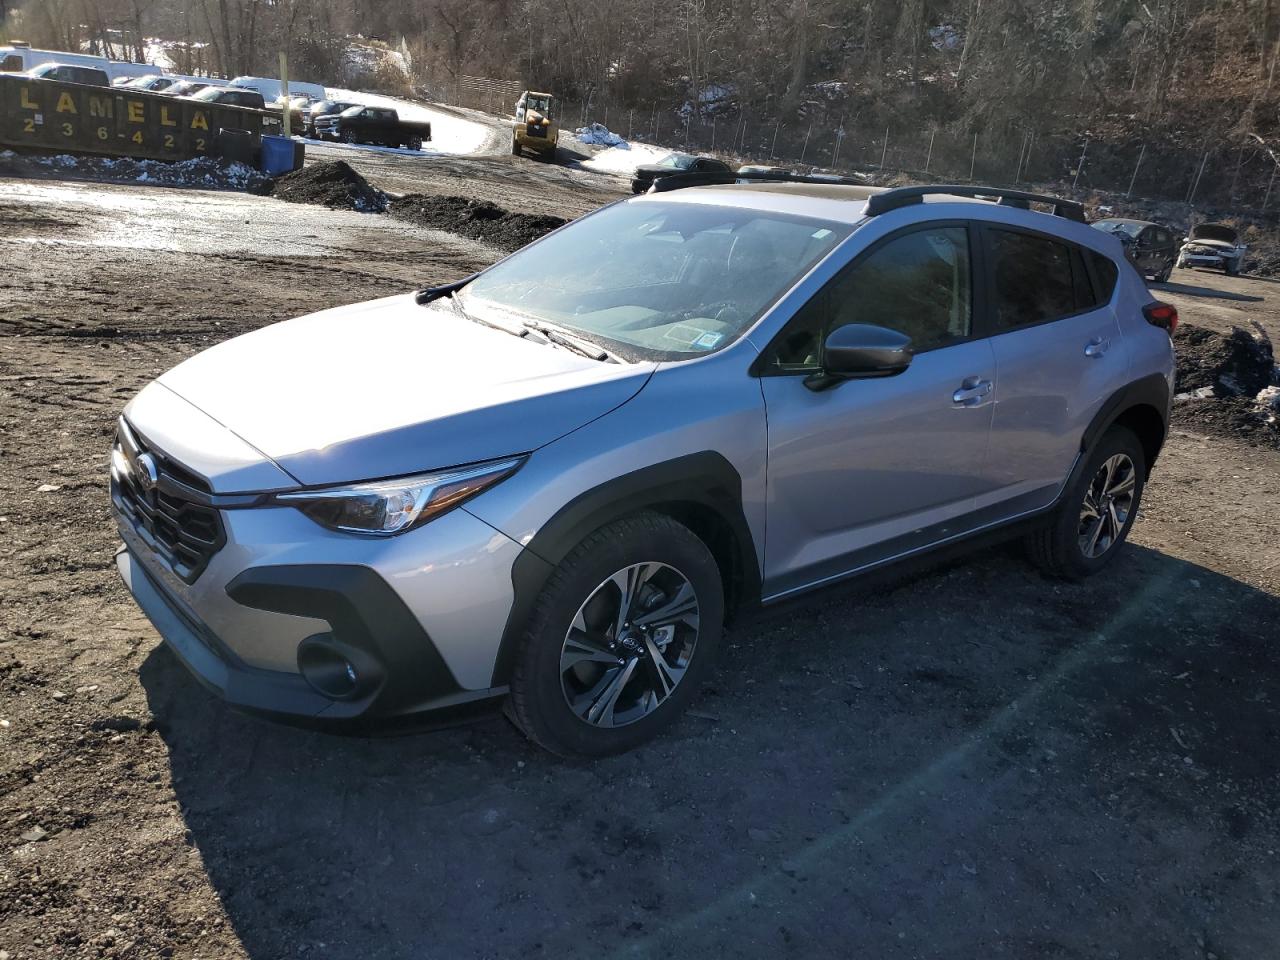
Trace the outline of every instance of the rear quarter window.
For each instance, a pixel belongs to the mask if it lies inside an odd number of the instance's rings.
[[[1106,303],[1111,300],[1118,278],[1118,269],[1115,263],[1106,256],[1090,250],[1084,252],[1091,266],[1095,282],[1099,303]]]

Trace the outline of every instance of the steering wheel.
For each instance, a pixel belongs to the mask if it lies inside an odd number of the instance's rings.
[[[741,326],[744,319],[743,315],[739,307],[732,302],[722,301],[718,306],[720,307],[714,315],[714,320],[727,326]]]

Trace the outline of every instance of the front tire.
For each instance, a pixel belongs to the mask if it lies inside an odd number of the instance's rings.
[[[1159,273],[1154,278],[1155,282],[1160,283],[1167,283],[1171,276],[1174,267],[1172,261]]]
[[[341,132],[340,137],[341,141],[348,144],[353,144],[357,143],[357,138],[355,132],[348,129]]]
[[[611,523],[593,533],[567,555],[547,581],[526,627],[512,677],[507,713],[534,742],[562,756],[602,756],[622,752],[654,737],[684,711],[709,670],[723,629],[724,601],[720,571],[708,547],[687,528],[662,514],[643,513]]]
[[[1145,453],[1136,435],[1128,429],[1118,425],[1110,428],[1090,451],[1076,480],[1063,495],[1061,502],[1046,525],[1028,536],[1027,547],[1032,560],[1047,573],[1066,580],[1079,580],[1098,572],[1110,563],[1119,552],[1137,516],[1146,477]]]

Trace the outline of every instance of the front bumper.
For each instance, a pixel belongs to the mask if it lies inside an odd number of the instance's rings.
[[[507,690],[492,684],[494,666],[513,597],[511,567],[522,548],[460,508],[400,538],[368,539],[329,532],[288,507],[222,510],[228,540],[193,584],[183,581],[117,511],[118,526],[124,545],[116,555],[118,571],[137,602],[174,653],[204,685],[237,707],[283,717],[320,721],[380,720],[438,712],[465,713],[494,706]]]
[[[1178,264],[1183,267],[1224,267],[1236,258],[1218,254],[1196,254],[1180,253],[1178,260]]]

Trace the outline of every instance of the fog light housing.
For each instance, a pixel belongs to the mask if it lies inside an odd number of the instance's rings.
[[[355,650],[335,641],[328,635],[317,635],[303,640],[298,646],[297,659],[299,672],[310,686],[325,697],[337,700],[355,699],[369,692],[379,681],[381,673],[371,659],[361,651]]]

